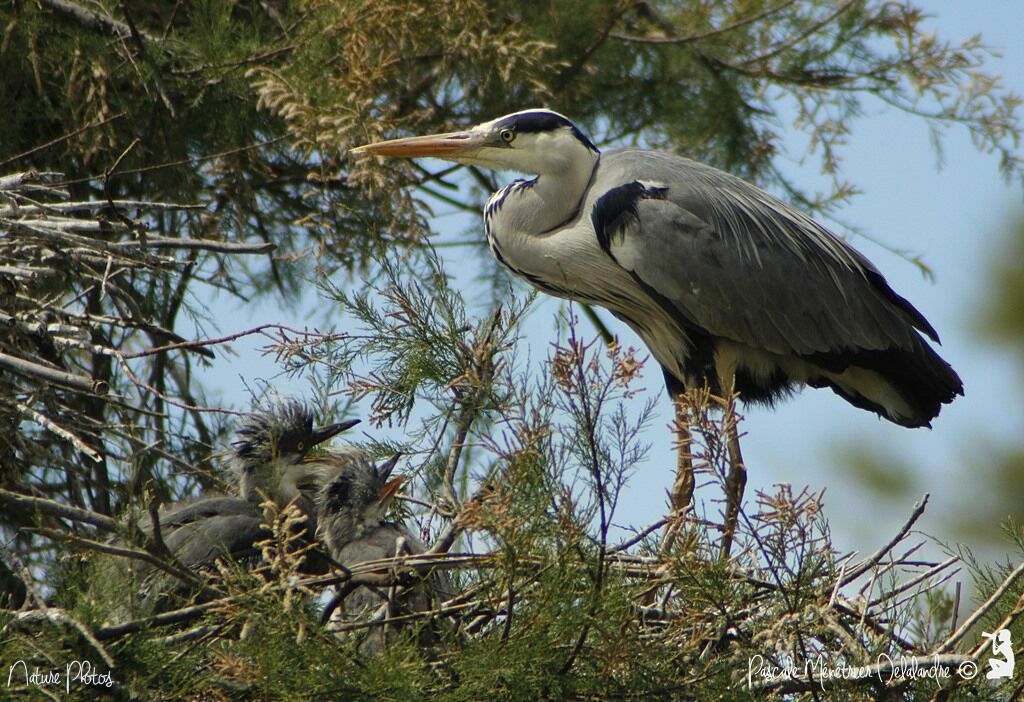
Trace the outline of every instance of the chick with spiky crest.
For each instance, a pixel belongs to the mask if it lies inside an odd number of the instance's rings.
[[[250,560],[258,556],[254,544],[269,535],[262,526],[263,518],[259,503],[268,498],[282,509],[294,500],[306,516],[305,533],[311,539],[315,531],[314,500],[320,474],[315,463],[305,460],[313,448],[358,423],[356,419],[315,428],[313,413],[307,406],[295,400],[283,400],[247,417],[237,429],[231,452],[238,472],[239,497],[213,496],[165,510],[161,520],[163,529],[170,528],[165,542],[185,566],[193,569],[211,565],[216,558],[226,557],[236,560]]]
[[[386,513],[405,478],[401,475],[391,478],[390,476],[400,456],[395,456],[379,466],[369,461],[365,454],[354,452],[347,454],[330,454],[320,457],[318,463],[330,467],[330,474],[323,482],[317,496],[316,505],[318,524],[317,533],[331,553],[342,553],[349,544],[357,543],[368,534],[384,526],[396,527],[408,532],[402,526],[385,522]]]
[[[359,422],[352,420],[316,427],[311,409],[296,400],[288,400],[275,403],[245,418],[236,429],[236,438],[228,454],[235,464],[239,486],[239,496],[210,495],[194,500],[165,506],[157,512],[161,540],[179,567],[196,572],[211,569],[219,559],[249,568],[259,562],[261,554],[257,544],[273,536],[265,525],[263,502],[271,501],[280,509],[293,503],[305,517],[297,535],[302,544],[315,539],[316,525],[314,501],[326,468],[308,455],[312,449]],[[192,595],[190,589],[165,573],[157,573],[151,565],[134,564],[133,574],[143,582],[142,612],[164,609],[172,604],[171,600]],[[302,563],[303,570],[313,573],[325,573],[329,564],[325,554],[314,549],[307,554]],[[155,539],[156,529],[147,517],[138,526],[149,536]],[[113,563],[105,570],[118,571]]]
[[[251,415],[236,430],[237,440],[233,442],[233,453],[239,473],[239,491],[243,500],[259,500],[258,490],[262,490],[272,496],[281,506],[300,494],[299,486],[312,470],[303,460],[314,447],[357,424],[359,419],[314,428],[314,416],[309,408],[296,400],[285,400],[272,404],[268,410]]]
[[[385,520],[385,516],[406,476],[390,477],[399,455],[377,466],[363,454],[353,453],[318,457],[318,461],[331,466],[331,476],[322,483],[316,501],[318,535],[335,562],[351,568],[361,563],[424,553],[427,548],[404,524]],[[366,585],[342,587],[323,613],[330,629],[336,630],[343,639],[345,624],[381,619],[381,624],[360,631],[359,652],[369,656],[381,651],[401,633],[401,627],[384,621],[397,615],[428,611],[453,594],[454,588],[443,572],[435,572],[411,585],[380,589]],[[419,629],[418,643],[427,644],[436,636],[436,628],[424,626]]]

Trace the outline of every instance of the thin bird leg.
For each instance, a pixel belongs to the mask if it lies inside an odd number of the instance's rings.
[[[670,493],[671,506],[676,514],[682,514],[691,504],[695,487],[695,481],[692,458],[692,445],[689,421],[689,404],[685,393],[680,393],[678,397],[673,397],[674,413],[674,427],[676,435],[677,463],[677,474]]]
[[[725,410],[725,420],[730,467],[725,484],[727,504],[721,547],[721,558],[726,558],[730,555],[743,497],[747,480],[747,473],[740,447],[735,408],[735,394],[731,389],[727,394]]]
[[[691,505],[695,487],[695,481],[692,456],[692,444],[690,426],[690,402],[684,391],[672,394],[674,413],[673,429],[676,435],[677,465],[676,477],[669,493],[670,505],[672,509],[672,517],[668,522],[661,543],[662,554],[669,552],[682,525],[686,512]]]

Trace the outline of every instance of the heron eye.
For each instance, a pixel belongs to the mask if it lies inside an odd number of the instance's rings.
[[[305,446],[304,442],[301,441],[297,443],[296,447],[297,451],[301,452],[305,450]]]
[[[515,139],[515,133],[512,129],[506,128],[500,131],[499,136],[502,141],[506,143],[510,143]]]

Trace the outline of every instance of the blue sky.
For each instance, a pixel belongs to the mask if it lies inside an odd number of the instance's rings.
[[[927,532],[943,536],[947,514],[962,509],[968,501],[985,500],[984,486],[973,479],[972,450],[963,439],[979,436],[1018,438],[1024,425],[1024,405],[1017,394],[1021,388],[1018,367],[1008,355],[976,341],[975,314],[985,300],[987,269],[999,241],[1016,218],[1024,217],[1020,185],[1001,181],[996,155],[977,153],[964,129],[947,129],[941,171],[926,127],[920,120],[877,106],[854,124],[854,135],[842,165],[844,175],[864,190],[840,216],[886,244],[923,254],[937,279],[929,282],[911,265],[860,237],[852,242],[877,264],[895,289],[910,300],[929,318],[944,340],[941,352],[963,376],[967,395],[943,410],[932,430],[906,430],[847,407],[825,392],[807,392],[777,413],[748,413],[748,460],[763,480],[828,485],[828,509],[839,543],[862,550],[883,538],[910,512],[910,504],[875,504],[832,467],[836,446],[879,446],[916,466],[920,492],[931,491],[933,500],[919,526]],[[979,31],[989,45],[1001,47],[1003,57],[992,62],[987,70],[1001,74],[1008,88],[1024,95],[1024,48],[1018,33],[1024,26],[1024,3],[1002,0],[920,3],[937,18],[932,23],[944,38],[960,40]],[[786,170],[797,179],[803,174],[796,163]]]
[[[927,281],[914,266],[864,238],[855,236],[851,242],[876,263],[896,291],[913,302],[940,332],[943,342],[940,352],[964,378],[967,395],[945,409],[932,430],[906,430],[851,407],[828,391],[807,391],[773,411],[752,408],[746,412],[744,452],[750,471],[747,496],[778,482],[826,490],[826,511],[837,547],[867,551],[888,539],[910,512],[914,499],[887,502],[863,491],[847,476],[837,450],[859,446],[878,447],[914,467],[913,482],[918,493],[932,492],[932,501],[918,528],[939,537],[949,536],[946,517],[971,502],[984,504],[986,487],[973,480],[972,451],[963,439],[982,435],[1011,442],[1024,428],[1023,380],[1010,355],[977,342],[973,319],[986,294],[986,268],[999,241],[1015,218],[1024,217],[1020,186],[1001,181],[996,155],[977,153],[964,129],[946,129],[941,170],[925,123],[877,103],[865,102],[865,114],[854,123],[850,144],[843,152],[842,175],[863,191],[838,216],[886,245],[922,254],[935,273],[936,282]],[[935,17],[930,23],[944,39],[960,40],[978,32],[1004,55],[988,64],[987,71],[1001,74],[1007,87],[1024,96],[1024,44],[1018,36],[1024,25],[1024,4],[1018,0],[924,0],[918,4]],[[617,522],[645,524],[654,510],[661,510],[674,463],[666,428],[671,412],[652,360],[644,384],[661,395],[659,416],[646,436],[655,446],[647,465],[641,466],[623,495]],[[235,344],[236,358],[219,360],[207,383],[223,392],[226,403],[242,407],[248,403],[243,378],[250,382],[275,375],[273,363],[256,352],[260,343],[253,340]],[[212,308],[214,319],[229,319],[219,331],[227,334],[258,323],[279,321],[300,326],[294,310],[253,309],[220,299]],[[545,303],[531,314],[528,336],[533,358],[543,358],[554,335],[552,318],[558,303]],[[804,165],[784,156],[778,163],[795,182],[809,191],[822,182],[813,159]],[[608,322],[628,345],[643,345],[608,315]],[[464,219],[439,218],[437,230],[463,230]],[[308,320],[321,320],[314,300],[307,300]],[[287,392],[309,394],[303,384],[282,384]],[[796,146],[801,141],[795,135],[786,141]]]

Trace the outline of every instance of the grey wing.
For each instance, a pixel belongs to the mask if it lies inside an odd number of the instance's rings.
[[[164,542],[180,564],[189,569],[197,571],[210,567],[219,559],[235,562],[253,562],[260,555],[254,543],[270,537],[269,532],[261,526],[261,515],[258,506],[235,499],[226,509],[239,513],[209,516],[193,519],[175,528],[169,527],[163,530]],[[146,579],[145,592],[142,604],[142,611],[164,610],[174,602],[172,595],[183,595],[188,589],[169,574],[157,572],[151,565],[147,564],[138,570],[138,574]],[[248,513],[243,513],[242,504],[248,504]]]
[[[165,506],[160,509],[158,516],[162,531],[164,531],[214,516],[253,514],[254,503],[235,497],[218,496],[201,498],[190,502],[181,502]],[[140,528],[150,533],[152,527],[148,517],[140,520]]]
[[[269,533],[261,524],[262,518],[255,506],[249,514],[218,515],[193,522],[179,527],[165,536],[165,543],[183,565],[193,569],[211,565],[219,558],[240,561],[254,560],[259,554],[254,544],[269,537]]]
[[[850,349],[916,348],[920,341],[915,328],[935,337],[934,329],[907,301],[895,294],[875,268],[857,251],[808,218],[750,184],[709,167],[683,159],[656,159],[645,169],[646,179],[632,183],[632,205],[616,218],[606,217],[597,233],[611,256],[648,290],[672,305],[687,321],[715,335],[779,354],[808,355]]]

